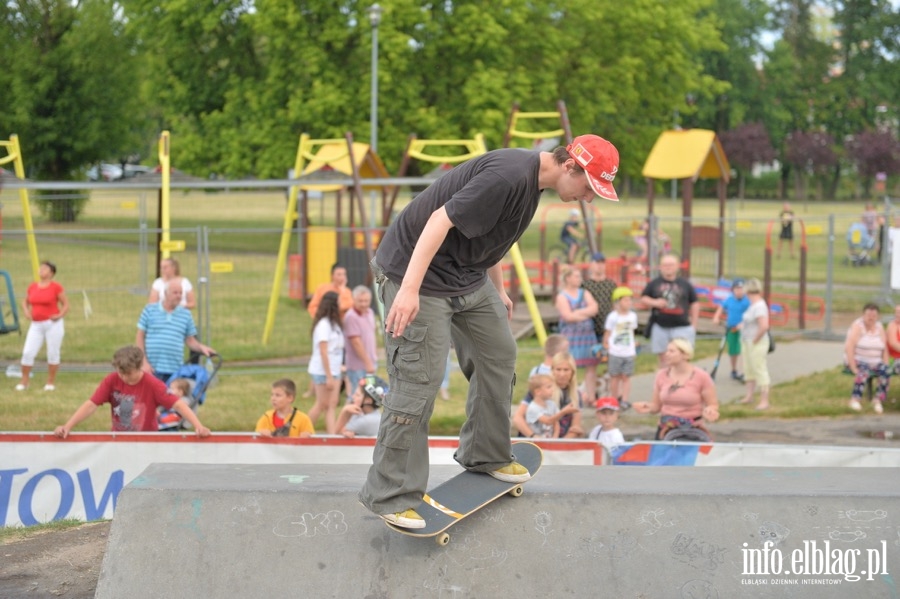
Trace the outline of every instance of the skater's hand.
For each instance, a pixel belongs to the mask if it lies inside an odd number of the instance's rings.
[[[500,293],[501,300],[506,308],[507,314],[507,319],[511,322],[514,307],[512,299],[508,295],[505,290]]]
[[[201,438],[210,437],[211,433],[210,429],[202,425],[196,427],[196,435]]]
[[[70,430],[65,427],[61,425],[61,426],[56,427],[54,431],[54,435],[59,438],[64,439],[68,436]]]
[[[401,336],[406,328],[415,318],[419,310],[419,299],[418,292],[407,288],[401,285],[385,320],[385,331],[394,338]]]

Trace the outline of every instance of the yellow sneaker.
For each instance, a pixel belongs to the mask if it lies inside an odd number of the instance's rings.
[[[404,511],[390,514],[381,515],[380,517],[386,521],[394,525],[402,528],[417,529],[424,528],[426,524],[423,518],[413,509],[408,509]]]
[[[504,482],[515,483],[525,482],[530,480],[531,476],[528,470],[523,466],[517,462],[513,462],[508,465],[494,471],[488,472],[493,477]]]

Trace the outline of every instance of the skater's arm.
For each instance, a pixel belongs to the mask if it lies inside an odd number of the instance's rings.
[[[419,310],[419,291],[426,272],[429,266],[450,229],[454,227],[446,212],[446,208],[443,206],[432,213],[417,242],[405,274],[385,321],[385,330],[395,338],[401,336],[406,327],[414,320]]]

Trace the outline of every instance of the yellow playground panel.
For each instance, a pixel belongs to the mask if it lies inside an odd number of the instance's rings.
[[[19,192],[22,209],[28,249],[32,268],[33,281],[39,281],[39,261],[32,217],[30,209],[28,190],[20,187]],[[12,162],[15,175],[19,179],[25,181],[25,171],[18,136],[13,133],[7,141],[0,141],[0,147],[6,150],[6,156],[0,156],[0,166]]]
[[[724,223],[726,186],[730,176],[730,166],[720,142],[714,131],[702,129],[667,130],[661,133],[650,152],[642,169],[643,176],[649,179],[667,179],[680,180],[682,184],[683,208],[683,222],[689,225],[682,227],[681,258],[688,266],[685,274],[689,276],[692,242],[696,228],[698,247],[707,247],[721,253],[724,242],[724,230],[720,224],[715,235],[708,235],[697,226],[691,225],[694,182],[698,179],[718,179],[719,222]],[[651,183],[648,187],[648,212],[653,215],[653,199],[654,187]],[[722,276],[722,260],[718,260],[717,278]]]
[[[288,250],[296,219],[303,237],[300,243],[304,255],[297,265],[305,282],[302,288],[310,292],[320,283],[330,281],[330,267],[336,261],[337,249],[337,233],[334,229],[305,231],[309,225],[306,197],[308,191],[337,192],[350,187],[351,216],[354,205],[359,210],[360,222],[367,223],[363,196],[364,190],[383,190],[383,186],[362,186],[361,178],[385,178],[389,176],[381,160],[368,144],[354,142],[351,134],[347,133],[345,138],[315,139],[304,133],[300,137],[294,168],[297,178],[322,179],[325,172],[335,172],[352,178],[353,182],[350,186],[343,183],[307,184],[300,183],[291,186],[288,203],[284,215],[281,239],[262,339],[262,343],[266,344],[273,329],[285,271],[288,266]],[[364,236],[364,247],[371,258],[372,250],[372,232],[367,230]],[[382,191],[382,221],[387,213],[385,209],[385,195]],[[301,193],[304,200],[301,208],[298,212],[298,203]],[[321,268],[326,268],[329,272],[324,278]]]

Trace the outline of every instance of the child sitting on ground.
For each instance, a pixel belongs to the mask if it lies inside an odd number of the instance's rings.
[[[307,414],[296,409],[293,405],[296,393],[295,383],[289,379],[281,379],[274,382],[271,387],[270,400],[273,409],[267,411],[261,416],[256,425],[255,432],[261,436],[272,437],[292,437],[307,438],[312,436],[315,432],[313,424]]]
[[[627,287],[617,287],[612,294],[614,309],[607,317],[605,325],[605,331],[602,343],[609,353],[608,368],[608,373],[610,377],[610,395],[617,398],[619,403],[623,409],[627,409],[631,405],[628,401],[630,390],[630,376],[633,374],[636,356],[635,331],[638,325],[637,315],[632,309],[632,290]]]
[[[104,403],[110,403],[113,432],[158,432],[157,408],[161,407],[167,410],[173,410],[192,425],[199,437],[206,437],[211,434],[209,429],[202,425],[197,416],[183,400],[167,392],[165,384],[151,375],[144,373],[141,369],[144,358],[144,351],[134,346],[126,346],[116,351],[113,357],[112,364],[116,371],[106,376],[91,397],[81,405],[64,425],[56,427],[53,435],[65,439],[73,427],[90,416]]]
[[[533,433],[532,437],[555,438],[559,436],[559,419],[555,416],[559,413],[559,408],[554,398],[557,391],[553,377],[545,374],[539,374],[529,377],[528,386],[532,399],[527,408],[526,415],[526,421]]]
[[[596,403],[596,418],[599,423],[591,431],[588,438],[599,441],[608,451],[614,447],[625,442],[624,437],[620,430],[616,426],[620,407],[618,401],[613,397],[600,397]]]
[[[569,344],[568,339],[562,334],[555,333],[547,336],[544,345],[544,358],[542,362],[531,369],[528,377],[538,374],[552,374],[552,367],[553,357],[559,353],[568,352]],[[525,398],[518,404],[512,418],[513,424],[519,436],[530,436],[530,430],[526,422],[526,413],[528,404],[531,400],[530,394],[526,394]]]
[[[387,386],[383,380],[376,378],[375,385],[367,384],[366,379],[362,379],[354,392],[351,403],[343,407],[337,418],[336,427],[337,432],[347,438],[362,437],[377,437],[381,419],[381,407]]]

